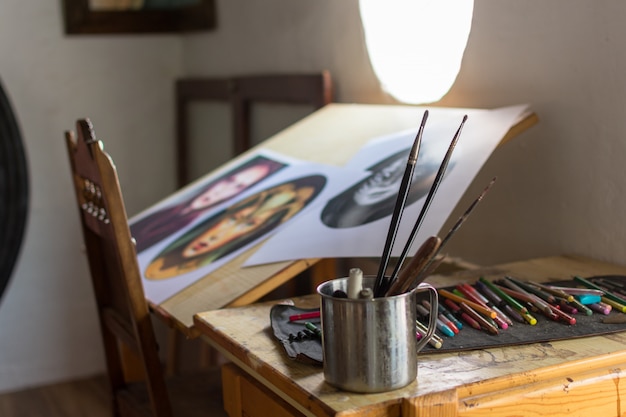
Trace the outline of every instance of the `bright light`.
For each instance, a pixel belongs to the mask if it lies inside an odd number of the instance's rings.
[[[372,66],[384,90],[400,101],[412,104],[430,103],[439,100],[449,91],[457,76],[470,32],[474,0],[360,0],[360,10],[368,52]]]

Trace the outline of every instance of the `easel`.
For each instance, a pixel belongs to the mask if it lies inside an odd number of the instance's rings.
[[[257,146],[308,161],[342,166],[368,141],[372,138],[415,127],[416,121],[420,120],[423,108],[413,106],[342,104],[331,103],[316,112]],[[318,264],[322,259],[307,259],[281,262],[244,268],[242,266],[246,260],[259,246],[236,257],[227,264],[174,295],[161,304],[151,306],[156,314],[188,337],[197,337],[198,333],[193,324],[193,315],[199,312],[251,304],[300,273]],[[504,135],[500,143],[507,142],[538,122],[537,116],[529,111]],[[244,158],[251,149],[224,166],[236,165],[240,158]],[[322,274],[335,274],[332,270]],[[322,263],[318,268],[325,268]]]

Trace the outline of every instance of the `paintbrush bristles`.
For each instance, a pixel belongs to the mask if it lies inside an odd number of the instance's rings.
[[[413,164],[417,163],[418,155],[421,143],[421,139],[423,135],[423,132],[427,118],[429,113],[428,110],[425,110],[419,129],[410,152],[408,162]]]

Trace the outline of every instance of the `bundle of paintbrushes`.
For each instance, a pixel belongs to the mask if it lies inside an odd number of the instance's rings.
[[[441,183],[467,118],[465,115],[452,140],[436,174],[414,226],[391,274],[387,277],[386,272],[409,192],[413,175],[418,159],[423,134],[429,111],[425,111],[413,145],[409,153],[407,164],[400,184],[399,189],[376,278],[373,290],[373,297],[393,296],[404,293],[416,288],[439,264],[446,256],[438,256],[441,250],[459,228],[494,183],[495,177],[491,182],[460,218],[443,239],[437,236],[431,236],[423,242],[406,267],[402,268],[435,195]]]
[[[342,298],[371,298],[397,295],[411,291],[415,288],[438,267],[445,257],[440,255],[441,250],[466,220],[494,183],[496,178],[492,179],[488,185],[472,203],[465,212],[457,221],[443,239],[438,236],[432,236],[426,239],[414,254],[406,267],[402,268],[441,182],[448,166],[464,125],[467,120],[467,116],[463,117],[462,121],[453,138],[441,163],[405,245],[391,274],[387,277],[386,272],[389,265],[392,250],[406,203],[418,158],[424,129],[428,116],[428,111],[425,111],[415,139],[409,153],[407,164],[401,180],[381,258],[373,289],[361,287],[362,271],[357,268],[350,269],[348,293],[338,290],[334,296]]]

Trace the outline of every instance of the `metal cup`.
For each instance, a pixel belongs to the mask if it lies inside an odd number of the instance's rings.
[[[347,292],[347,277],[324,282],[316,289],[321,298],[321,316],[324,378],[329,384],[347,391],[368,393],[388,391],[406,386],[417,378],[417,354],[429,340],[436,328],[436,321],[438,310],[438,295],[436,289],[429,284],[423,282],[416,288],[406,293],[395,296],[370,299],[354,299],[333,297],[333,293],[337,290]],[[431,308],[427,335],[418,341],[416,331],[417,307],[416,293],[424,290],[429,291]],[[374,276],[365,276],[363,280],[363,288],[373,288],[375,280]]]

